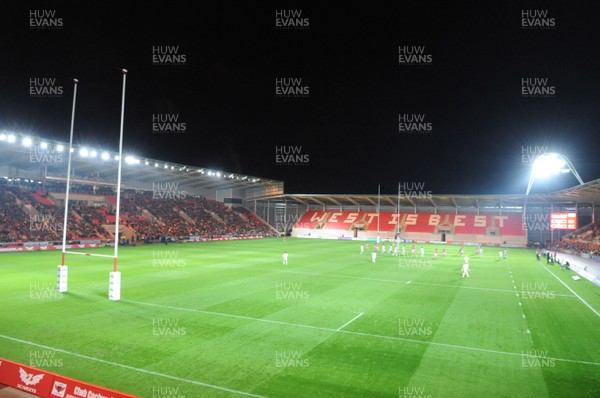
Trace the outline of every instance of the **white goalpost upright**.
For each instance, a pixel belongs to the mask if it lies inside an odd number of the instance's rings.
[[[68,291],[68,267],[65,263],[66,245],[67,224],[69,195],[70,187],[70,175],[72,151],[73,134],[75,110],[78,79],[74,79],[74,87],[72,109],[72,114],[70,128],[70,135],[68,153],[67,175],[65,199],[64,204],[63,234],[62,243],[61,265],[58,266],[57,273],[57,290],[62,293]]]
[[[114,251],[113,270],[109,275],[109,300],[120,300],[121,286],[121,274],[118,270],[117,266],[118,260],[119,234],[120,202],[122,161],[123,132],[124,118],[125,94],[127,69],[122,69],[123,78],[120,130],[118,164],[117,189],[116,206],[115,233]]]
[[[379,245],[380,241],[380,183],[378,186],[378,192],[377,211],[377,236],[376,241]]]

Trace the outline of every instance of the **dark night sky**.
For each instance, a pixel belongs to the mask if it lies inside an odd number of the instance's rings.
[[[118,68],[128,68],[124,147],[139,156],[283,180],[286,193],[376,193],[378,183],[383,193],[395,193],[399,182],[418,182],[434,194],[525,193],[530,165],[521,161],[524,148],[542,147],[569,157],[585,182],[600,178],[600,162],[596,161],[600,140],[600,59],[598,51],[600,5],[593,1],[549,2],[328,2],[198,2],[199,9],[193,12],[185,2],[166,2],[161,7],[117,2],[24,2],[2,2],[1,21],[0,128],[68,142],[73,78],[79,79],[75,128],[75,142],[114,150],[118,148],[122,78]],[[309,89],[308,98],[277,98],[274,84],[277,77],[300,78]],[[38,98],[30,96],[30,78],[54,78],[65,94],[56,98]],[[399,114],[425,114],[431,132],[407,134],[397,131]],[[399,65],[399,46],[421,46],[433,58],[429,65]],[[555,24],[554,29],[522,29],[522,9],[546,11]],[[153,133],[152,114],[176,115],[187,129],[179,134]],[[276,29],[276,10],[296,10],[309,21],[307,29]],[[545,88],[554,87],[555,96],[522,98],[522,78],[548,78]],[[31,29],[30,10],[51,10],[62,22],[60,29]],[[151,54],[156,46],[178,46],[178,55],[186,55],[182,64],[156,65]],[[305,164],[276,164],[277,146],[295,147],[309,158]],[[570,174],[549,185],[537,184],[537,191],[564,188],[578,184]]]

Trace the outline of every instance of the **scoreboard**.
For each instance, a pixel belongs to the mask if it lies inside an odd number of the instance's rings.
[[[563,230],[577,230],[577,216],[576,212],[551,212],[550,215],[550,229]]]

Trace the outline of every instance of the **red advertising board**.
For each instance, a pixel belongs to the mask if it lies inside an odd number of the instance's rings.
[[[0,384],[4,384],[29,393],[39,397],[48,398],[138,398],[138,397],[80,381],[43,370],[31,367],[15,362],[0,358]]]

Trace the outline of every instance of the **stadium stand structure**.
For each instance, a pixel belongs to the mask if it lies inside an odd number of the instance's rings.
[[[252,200],[247,204],[257,214],[281,231],[292,236],[318,238],[347,239],[351,238],[360,239],[392,238],[398,235],[406,240],[443,241],[448,243],[503,244],[514,246],[551,246],[561,242],[571,231],[550,229],[550,213],[555,212],[576,212],[579,226],[584,227],[596,222],[596,204],[600,199],[600,179],[560,191],[544,194],[469,195],[453,194],[430,194],[420,197],[401,195],[353,194],[290,194],[272,195]]]
[[[522,216],[518,214],[497,215],[487,214],[478,214],[429,213],[425,212],[413,213],[397,213],[386,211],[378,212],[366,212],[309,210],[294,224],[294,236],[307,236],[312,235],[324,237],[337,237],[348,236],[367,239],[379,236],[383,238],[394,238],[399,237],[405,240],[423,241],[464,242],[487,244],[507,244],[515,246],[524,246],[526,242],[526,232],[523,228]]]
[[[166,237],[172,240],[211,239],[253,236],[274,236],[277,232],[257,217],[245,216],[247,209],[237,211],[221,203],[197,197],[185,197],[154,200],[151,192],[125,190],[123,197],[123,212],[120,217],[122,226],[121,237],[130,242],[158,242]],[[36,241],[60,241],[62,234],[64,199],[65,194],[37,189],[37,182],[20,182],[3,179],[0,182],[0,217],[3,221],[0,230],[0,240],[6,244],[17,244]],[[114,240],[115,206],[111,196],[84,194],[75,193],[71,196],[69,228],[67,237],[69,241]],[[74,190],[80,189],[76,184]]]
[[[396,195],[357,194],[351,195],[307,194],[284,194],[284,182],[275,180],[140,157],[127,156],[123,162],[121,208],[123,232],[129,237],[143,239],[166,235],[172,236],[242,234],[248,225],[266,227],[270,233],[329,238],[375,239],[377,235],[427,241],[468,242],[485,244],[538,245],[596,245],[595,241],[588,242],[589,229],[566,238],[569,231],[550,230],[549,216],[551,212],[564,211],[577,212],[579,226],[584,228],[595,222],[595,204],[600,196],[600,179],[550,194],[462,195],[458,194]],[[1,193],[4,234],[21,241],[26,230],[28,239],[45,237],[31,230],[29,221],[61,223],[66,187],[67,155],[58,148],[68,148],[67,143],[33,137],[27,146],[22,144],[24,136],[3,131],[0,135],[0,176],[5,176]],[[70,238],[112,238],[115,219],[117,166],[114,151],[92,159],[90,147],[84,157],[81,145],[73,147],[70,199],[73,205],[69,214],[74,219]],[[58,231],[52,231],[51,237],[59,236]]]

